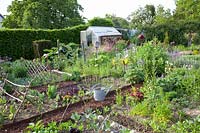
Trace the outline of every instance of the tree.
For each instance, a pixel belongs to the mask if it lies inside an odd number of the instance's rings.
[[[105,18],[110,19],[112,22],[114,26],[115,27],[119,28],[123,28],[128,29],[129,27],[129,23],[126,19],[119,17],[118,17],[115,15],[106,14]]]
[[[177,20],[200,20],[200,0],[176,0],[176,9],[174,15],[174,19]]]
[[[14,0],[10,6],[8,7],[8,11],[11,14],[7,16],[3,22],[3,26],[9,28],[36,28],[34,29],[41,28],[49,29],[58,28],[63,28],[81,24],[84,22],[82,17],[80,16],[79,11],[81,11],[84,9],[78,4],[77,0]]]
[[[130,15],[129,16],[128,18],[131,22],[131,27],[136,28],[140,28],[144,26],[145,25],[152,25],[154,23],[154,19],[155,15],[156,14],[154,5],[147,5],[143,8],[141,7]]]
[[[92,26],[104,26],[113,27],[113,24],[111,20],[109,19],[97,17],[94,18],[88,21],[89,25]]]
[[[170,9],[165,10],[163,6],[162,5],[158,5],[157,9],[156,10],[156,15],[154,19],[154,24],[163,24],[170,20],[172,17],[170,10]]]

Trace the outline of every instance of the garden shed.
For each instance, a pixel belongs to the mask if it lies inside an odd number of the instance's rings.
[[[93,44],[95,47],[96,42],[98,42],[101,48],[103,45],[103,47],[112,48],[112,47],[116,42],[122,38],[122,34],[116,29],[113,27],[109,27],[95,26],[91,26],[87,28],[86,33],[87,40],[87,44]]]

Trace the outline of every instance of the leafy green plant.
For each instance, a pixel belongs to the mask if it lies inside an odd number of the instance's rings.
[[[116,50],[121,51],[126,48],[126,41],[124,40],[120,40],[116,42],[115,47]]]
[[[188,132],[193,133],[195,133],[200,132],[200,116],[198,116],[195,118],[190,120],[186,120],[182,122],[180,122],[180,121],[173,125],[172,126],[170,129],[171,132],[175,132],[186,133],[190,133]]]
[[[158,44],[153,44],[156,42],[152,41],[151,42],[145,43],[144,46],[142,46],[138,48],[135,56],[131,57],[132,63],[132,64],[136,64],[137,62],[137,66],[140,68],[142,68],[145,74],[146,75],[151,79],[154,74],[154,73],[158,76],[160,76],[165,73],[165,64],[167,60],[167,55],[163,48],[162,48],[160,43],[158,41]]]
[[[123,101],[123,97],[120,91],[117,91],[116,99],[116,103],[118,106],[122,105]]]
[[[13,91],[13,89],[11,85],[7,84],[5,84],[3,89],[8,93],[10,93],[10,95]]]
[[[142,68],[138,67],[133,67],[135,68],[128,69],[128,70],[124,76],[127,82],[133,84],[142,83],[144,80],[144,72]]]
[[[35,132],[40,132],[44,131],[44,125],[41,120],[39,121],[37,121],[35,125],[35,123],[29,123],[29,126],[27,126],[27,129],[31,131],[28,131],[28,133]]]
[[[144,116],[149,116],[152,112],[151,108],[148,107],[148,101],[146,100],[142,101],[144,102],[139,103],[133,107],[132,108],[130,112],[130,115],[134,115],[133,116],[135,115]]]
[[[95,67],[97,67],[109,61],[109,57],[105,55],[101,54],[102,55],[98,55],[97,59],[96,57],[94,58],[89,59],[89,64]]]
[[[51,99],[52,99],[56,98],[57,92],[57,86],[53,85],[48,85],[47,92],[47,96]]]
[[[80,118],[81,120],[81,115],[80,115],[76,112],[71,115],[71,119],[75,121],[75,122],[79,122]]]
[[[9,111],[10,113],[8,117],[10,118],[8,119],[13,119],[14,115],[16,111],[16,110],[14,105],[10,105]]]
[[[1,125],[4,123],[6,114],[5,115],[6,111],[5,109],[6,99],[3,97],[1,97],[0,100],[0,111],[1,109],[0,116],[0,127],[1,129]]]
[[[172,118],[172,113],[171,109],[170,104],[167,100],[159,100],[161,101],[156,101],[158,102],[154,104],[156,104],[154,110],[153,108],[152,121],[151,126],[154,130],[155,131],[165,131],[168,126],[168,124]]]
[[[4,122],[5,119],[3,113],[0,113],[0,128],[1,126]]]
[[[14,77],[19,78],[27,77],[27,74],[28,70],[25,66],[23,62],[23,60],[18,60],[14,62],[13,61],[11,68],[12,66],[12,72],[14,76]]]

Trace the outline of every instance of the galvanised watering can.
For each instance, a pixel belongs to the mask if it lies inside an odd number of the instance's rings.
[[[113,86],[107,87],[101,86],[101,84],[94,84],[96,85],[92,86],[93,94],[94,92],[93,98],[94,96],[95,101],[103,101],[108,93],[112,87]]]

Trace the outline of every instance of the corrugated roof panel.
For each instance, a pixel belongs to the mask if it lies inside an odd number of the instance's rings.
[[[92,32],[97,36],[108,36],[119,35],[123,35],[113,27],[108,27],[94,26],[90,26],[89,28],[88,26],[87,32]]]

